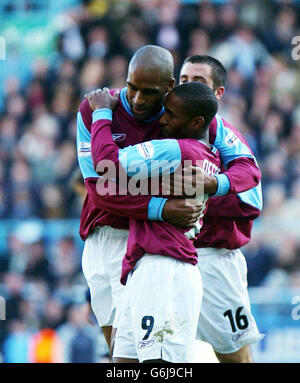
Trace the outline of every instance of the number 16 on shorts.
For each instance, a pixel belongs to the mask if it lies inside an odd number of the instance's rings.
[[[245,330],[249,325],[248,319],[246,315],[242,315],[241,312],[243,308],[243,306],[242,306],[238,308],[234,314],[232,310],[228,310],[225,312],[223,314],[224,317],[228,317],[231,327],[233,333],[234,333],[238,330],[237,329],[241,330]]]

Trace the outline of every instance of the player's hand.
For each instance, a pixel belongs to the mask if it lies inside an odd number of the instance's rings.
[[[93,111],[98,109],[107,108],[113,110],[116,106],[118,102],[119,95],[119,91],[116,91],[113,96],[110,93],[108,88],[103,88],[103,90],[99,89],[92,91],[85,95],[85,98],[87,98],[89,102],[90,107]]]
[[[200,168],[195,166],[190,166],[187,170],[192,172],[194,179],[193,181],[196,189],[197,189],[197,194],[201,193],[202,188],[203,188],[204,194],[211,195],[216,193],[217,192],[218,182],[215,176],[209,175]],[[204,184],[204,189],[203,187]]]
[[[194,227],[197,222],[201,216],[204,204],[195,199],[169,199],[165,204],[163,209],[162,216],[163,219],[173,225],[185,229]]]
[[[205,172],[198,166],[190,166],[183,167],[182,173],[175,172],[171,175],[170,179],[166,179],[162,178],[162,184],[163,190],[167,191],[166,195],[167,194],[173,197],[178,198],[185,198],[202,197],[206,194],[215,194],[217,190],[217,180],[214,176],[210,176]]]

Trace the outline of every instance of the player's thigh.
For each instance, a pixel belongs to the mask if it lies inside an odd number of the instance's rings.
[[[109,271],[111,291],[113,304],[117,312],[118,306],[122,304],[122,296],[124,288],[120,281],[121,274],[122,268],[122,261],[127,249],[128,231],[120,230],[116,230],[112,233],[110,239],[113,243],[113,247],[109,259]],[[116,318],[113,322],[113,327],[117,328]]]
[[[91,301],[91,306],[100,327],[112,324],[112,296],[108,270],[107,262],[104,256],[103,250],[99,245],[99,230],[95,230],[85,241],[82,259],[82,269],[90,291]]]
[[[117,326],[114,339],[114,346],[112,351],[113,359],[113,363],[121,363],[125,362],[129,360],[136,361],[138,360],[138,358],[135,346],[134,337],[132,329],[132,323],[128,295],[130,293],[129,288],[129,284],[130,276],[129,276],[125,287],[122,294],[122,304],[118,308],[117,313]]]
[[[259,333],[254,317],[251,312],[249,298],[247,288],[247,266],[243,255],[240,250],[227,251],[224,255],[216,254],[202,255],[206,252],[199,253],[198,266],[200,270],[203,282],[203,297],[201,311],[198,325],[197,338],[210,343],[216,352],[220,354],[227,354],[236,352],[246,345],[259,341],[264,336]]]
[[[84,246],[82,257],[82,267],[83,273],[87,281],[93,280],[97,280],[105,277],[105,274],[107,274],[107,267],[103,253],[102,249],[100,248],[98,244],[99,230],[95,230],[95,231],[91,233],[85,241]]]
[[[200,310],[202,294],[202,285],[200,273],[197,267],[169,257],[145,255],[140,261],[130,280],[130,309],[136,349],[140,361],[161,359],[171,362],[189,362],[191,346],[196,335],[198,318]]]
[[[113,325],[116,308],[116,297],[121,294],[122,288],[121,284],[119,280],[114,283],[114,275],[120,275],[121,271],[122,253],[120,250],[120,244],[122,244],[122,249],[126,246],[128,234],[128,231],[115,230],[109,227],[102,227],[94,231],[87,239],[85,243],[82,260],[82,269],[91,293],[91,306],[99,324],[101,327]]]

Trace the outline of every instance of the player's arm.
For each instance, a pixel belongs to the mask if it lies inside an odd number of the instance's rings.
[[[109,212],[118,216],[142,220],[162,221],[166,221],[174,225],[185,229],[193,227],[199,218],[202,208],[202,204],[193,202],[194,203],[187,204],[185,199],[172,200],[159,197],[155,197],[142,195],[138,195],[134,196],[130,195],[99,195],[97,191],[96,181],[92,179],[88,179],[85,183],[87,191],[95,206],[100,209]]]
[[[175,171],[181,165],[181,150],[177,140],[173,139],[154,140],[130,146],[120,149],[115,143],[112,138],[111,125],[112,127],[112,112],[108,109],[98,109],[93,112],[93,123],[91,129],[91,148],[94,167],[99,175],[103,175],[103,169],[110,164],[116,168],[116,177],[121,176],[121,170],[125,172],[126,176],[131,177],[137,176],[141,179],[145,179],[149,177],[157,177],[162,174]]]
[[[237,193],[232,192],[225,195],[211,196],[206,215],[215,216],[221,216],[234,219],[254,219],[258,217],[262,209],[262,199],[261,182],[256,186],[251,188],[243,192]],[[247,177],[247,172],[248,168],[246,165],[246,170],[243,174],[244,159],[243,158],[236,160],[236,164],[230,164],[237,177]],[[201,173],[197,174],[194,168],[188,170],[191,174],[191,170],[198,179],[195,181],[195,185],[205,185],[205,176]],[[216,176],[211,176],[212,178]]]
[[[115,168],[114,176],[119,180],[123,179],[127,180],[127,177],[136,177],[140,180],[157,178],[163,174],[170,174],[174,173],[181,163],[181,150],[178,141],[174,139],[154,140],[131,146],[121,149],[116,145],[112,138],[111,128],[112,124],[112,114],[109,108],[96,109],[93,113],[93,122],[91,130],[92,153],[94,165],[100,175],[107,165]],[[203,209],[203,205],[202,201],[194,199],[187,202],[183,199],[179,200],[173,200],[162,198],[152,197],[149,202],[149,206],[154,211],[158,209],[160,220],[164,220],[176,226],[184,228],[191,228],[198,220]],[[148,219],[158,219],[150,213]],[[120,176],[124,173],[123,177]]]
[[[236,218],[254,219],[259,215],[262,209],[261,173],[257,165],[256,160],[245,139],[239,132],[227,123],[225,123],[218,115],[210,127],[210,141],[218,150],[226,171],[218,175],[210,176],[204,174],[198,173],[193,169],[194,175],[193,184],[202,186],[204,183],[204,191],[214,197],[210,199],[206,215],[221,216]]]
[[[117,195],[118,189],[115,195],[99,195],[97,188],[97,182],[99,182],[99,177],[94,168],[91,153],[91,134],[88,128],[92,121],[91,117],[91,110],[88,101],[84,100],[81,104],[77,116],[77,152],[79,165],[84,181],[88,193],[93,202],[98,209],[104,210],[110,213],[136,219],[162,219],[161,214],[161,207],[160,203],[167,202],[153,196],[153,200],[151,202],[151,196],[145,196]]]
[[[234,219],[240,219],[253,220],[259,216],[261,212],[262,208],[260,190],[254,190],[250,189],[250,190],[244,193],[248,195],[248,200],[243,201],[240,196],[240,194],[230,194],[225,196],[215,197],[211,197],[207,208],[206,215],[215,217],[217,216],[221,216]],[[250,199],[252,195],[252,199]]]
[[[241,193],[258,186],[261,179],[261,173],[254,156],[245,139],[240,132],[235,129],[230,125],[222,120],[219,116],[216,116],[216,132],[213,144],[219,151],[222,162],[225,168],[225,172],[213,177],[215,178],[214,189],[215,193],[209,193],[215,196],[221,196],[230,193]]]
[[[208,207],[207,214],[212,215],[221,215],[234,218],[254,219],[260,214],[263,204],[261,186],[261,174],[255,158],[247,142],[240,132],[217,116],[216,117],[217,124],[214,144],[219,151],[222,162],[226,170],[223,174],[216,176],[218,184],[217,192],[213,195],[219,197],[211,199]],[[229,181],[228,190],[222,187],[223,178],[219,185],[220,177],[227,177]]]
[[[135,219],[152,220],[165,220],[177,226],[187,228],[194,224],[201,209],[201,205],[188,206],[183,201],[167,200],[164,198],[141,195],[99,195],[96,185],[98,181],[99,177],[94,168],[91,152],[91,134],[89,129],[92,122],[92,112],[86,99],[81,103],[77,117],[77,150],[79,166],[88,192],[90,197],[97,208],[108,212],[114,214]]]
[[[230,194],[243,193],[256,187],[260,187],[261,173],[258,167],[256,160],[247,143],[240,133],[228,125],[224,125],[222,120],[218,119],[219,123],[217,127],[216,118],[213,125],[211,123],[210,130],[214,129],[213,138],[209,140],[218,149],[225,171],[220,174],[211,176],[193,166],[184,170],[187,185],[193,185],[194,188],[204,189],[204,193],[209,195],[218,197]],[[182,183],[181,177],[175,176],[171,183],[171,195],[173,194],[178,182]]]
[[[91,142],[91,150],[94,167],[98,174],[102,175],[107,166],[113,166],[115,170],[114,178],[120,180],[121,172],[125,172],[126,177],[132,177],[138,175],[140,179],[156,176],[160,175],[171,170],[175,171],[181,163],[181,151],[178,141],[173,139],[163,140],[154,140],[119,149],[112,138],[112,116],[113,110],[116,104],[117,98],[111,95],[108,88],[91,92],[86,96],[92,111]]]
[[[112,138],[112,111],[116,103],[116,99],[112,96],[107,88],[104,89],[89,93],[87,97],[90,106],[93,111],[92,117],[91,136],[91,150],[94,167],[96,171],[99,175],[103,175],[104,169],[107,171],[107,167],[111,166],[115,168],[115,173],[111,176],[120,180],[121,172],[125,173],[126,177],[130,177],[137,176],[141,179],[157,177],[162,174],[174,172],[178,168],[181,163],[181,149],[176,139],[154,140],[119,149]]]

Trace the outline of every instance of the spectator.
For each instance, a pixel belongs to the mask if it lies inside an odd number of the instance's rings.
[[[32,244],[31,244],[28,250],[29,256],[26,265],[25,275],[29,281],[40,279],[45,281],[51,286],[53,282],[53,277],[49,262],[46,254],[45,243],[41,240]]]
[[[33,363],[62,363],[62,345],[56,331],[52,329],[44,328],[46,329],[42,329],[31,337],[29,348],[29,361]]]
[[[24,324],[21,320],[14,320],[10,322],[9,334],[5,339],[3,347],[3,363],[29,363],[29,347],[31,334],[30,333]]]
[[[92,363],[99,362],[107,353],[105,340],[103,334],[100,333],[100,329],[89,323],[89,308],[87,304],[72,305],[68,312],[68,323],[61,325],[58,329],[58,333],[64,345],[64,363]]]

